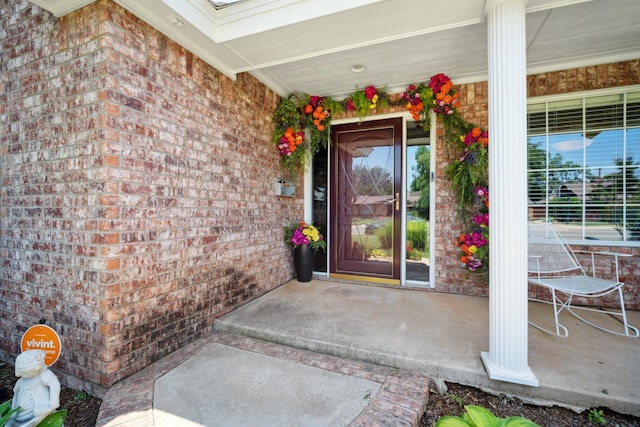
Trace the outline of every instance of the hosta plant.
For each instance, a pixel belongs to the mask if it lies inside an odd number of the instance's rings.
[[[466,405],[465,412],[461,417],[449,416],[441,417],[436,423],[436,427],[540,427],[539,425],[523,417],[518,417],[498,418],[488,410],[480,406],[472,405]]]

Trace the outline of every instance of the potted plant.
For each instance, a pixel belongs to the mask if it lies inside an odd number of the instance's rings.
[[[285,242],[289,244],[294,250],[294,264],[296,272],[297,280],[301,282],[307,282],[311,280],[312,274],[314,269],[315,257],[317,250],[326,250],[326,242],[316,226],[303,222],[293,223],[285,227]]]

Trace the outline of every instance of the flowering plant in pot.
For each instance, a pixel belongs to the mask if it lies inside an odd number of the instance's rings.
[[[302,245],[309,245],[314,250],[323,249],[321,250],[326,250],[326,242],[323,236],[315,226],[302,221],[297,223],[293,223],[285,227],[285,240],[291,247],[296,248]]]
[[[318,249],[326,250],[326,243],[323,237],[315,226],[302,222],[298,222],[285,227],[285,240],[293,249],[294,265],[298,282],[309,282],[312,277],[315,263],[315,259]]]

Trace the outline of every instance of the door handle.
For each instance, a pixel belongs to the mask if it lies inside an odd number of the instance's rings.
[[[396,193],[394,199],[388,199],[386,202],[390,204],[395,202],[395,210],[398,211],[400,210],[400,202],[399,193]]]

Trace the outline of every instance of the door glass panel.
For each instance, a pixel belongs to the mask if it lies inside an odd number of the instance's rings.
[[[399,196],[396,192],[396,151],[394,143],[397,139],[396,128],[388,126],[384,127],[337,131],[336,168],[336,199],[335,203],[336,239],[336,272],[359,274],[368,274],[393,278],[397,270],[394,266],[394,245],[398,228],[396,222],[399,209]]]
[[[405,223],[406,247],[406,281],[429,282],[429,259],[430,243],[429,238],[430,190],[430,163],[431,153],[429,140],[420,128],[420,133],[413,138],[412,133],[408,132],[406,155],[407,162],[406,171],[406,219]]]

